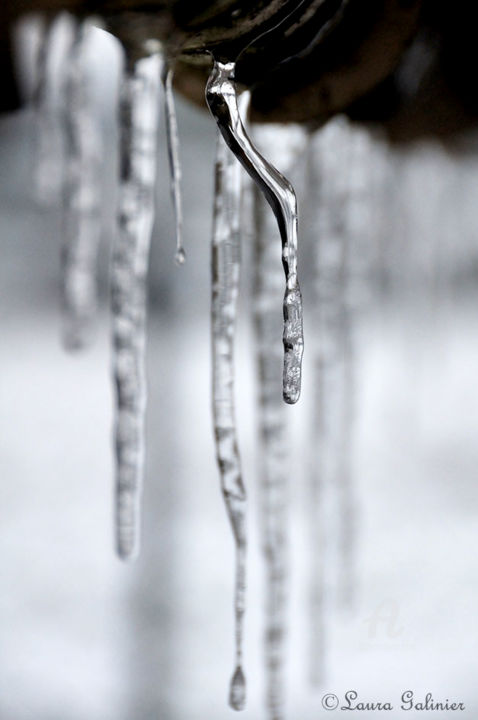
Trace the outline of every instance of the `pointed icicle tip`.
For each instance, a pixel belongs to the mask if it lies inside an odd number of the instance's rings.
[[[174,258],[175,264],[179,267],[180,267],[184,265],[186,261],[186,254],[184,248],[180,247],[175,254]]]
[[[229,704],[231,708],[237,711],[241,711],[245,709],[246,701],[246,682],[242,667],[238,665],[231,680],[229,698]]]

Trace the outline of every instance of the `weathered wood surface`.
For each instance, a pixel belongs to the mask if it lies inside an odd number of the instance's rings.
[[[210,52],[227,59],[238,58],[237,81],[253,89],[253,111],[256,120],[289,121],[319,124],[336,112],[347,111],[355,118],[383,123],[394,140],[405,140],[425,134],[450,135],[475,122],[478,109],[478,96],[473,74],[478,53],[473,36],[473,9],[466,0],[349,0],[4,0],[0,7],[0,67],[4,80],[3,107],[14,107],[18,100],[14,83],[8,29],[19,15],[33,11],[51,13],[67,10],[77,15],[98,15],[121,42],[139,55],[145,53],[145,40],[157,39],[177,58],[176,87],[194,102],[203,103],[205,81],[211,63]],[[407,50],[411,43],[420,43],[425,38],[432,61],[411,95],[402,83],[401,67],[408,62],[408,74],[414,75],[413,53]],[[417,66],[416,75],[423,71]]]

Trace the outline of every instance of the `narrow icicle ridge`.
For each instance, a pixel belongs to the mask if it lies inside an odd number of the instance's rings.
[[[257,183],[270,205],[277,219],[282,242],[282,261],[286,279],[286,287],[283,306],[284,321],[283,332],[284,357],[283,378],[283,398],[288,403],[295,403],[299,399],[301,386],[301,370],[303,351],[302,300],[297,275],[297,202],[294,189],[284,176],[262,157],[251,142],[242,124],[238,110],[236,89],[234,81],[235,62],[224,63],[216,59],[206,87],[206,101],[227,144],[252,178]]]
[[[134,60],[127,55],[120,93],[120,182],[117,232],[113,250],[111,284],[113,363],[117,405],[115,433],[116,461],[116,532],[117,550],[120,557],[127,559],[136,555],[139,549],[140,521],[140,506],[143,477],[144,449],[144,422],[146,399],[145,362],[146,284],[150,242],[154,218],[154,203],[159,95],[159,56]]]
[[[245,707],[246,686],[242,665],[243,621],[245,611],[246,559],[246,493],[242,477],[237,439],[234,400],[234,341],[240,274],[240,234],[241,168],[218,132],[215,172],[215,192],[212,249],[212,345],[213,367],[213,413],[217,460],[221,478],[221,487],[235,539],[236,566],[234,607],[235,611],[235,669],[230,686],[229,703],[234,710],[241,710]]]
[[[90,101],[87,76],[84,63],[88,26],[84,23],[78,25],[66,68],[64,113],[65,145],[65,170],[63,200],[64,211],[63,226],[62,272],[63,341],[66,348],[72,350],[83,348],[91,340],[93,320],[97,305],[96,268],[98,247],[101,230],[100,216],[101,202],[101,190],[99,186],[100,172],[101,143],[93,106]]]
[[[38,46],[35,65],[36,77],[32,98],[32,103],[35,115],[34,139],[33,190],[34,197],[37,202],[47,206],[58,200],[61,183],[61,164],[58,139],[60,126],[59,115],[54,103],[52,89],[50,61],[56,26],[55,18],[49,15],[40,19]]]
[[[176,247],[175,260],[176,264],[180,266],[184,264],[186,260],[186,256],[183,244],[182,229],[183,225],[181,185],[181,167],[179,147],[179,137],[176,114],[174,96],[172,84],[174,72],[173,68],[168,61],[164,61],[161,76],[164,93],[165,116],[170,177],[171,196],[172,200],[175,218]]]

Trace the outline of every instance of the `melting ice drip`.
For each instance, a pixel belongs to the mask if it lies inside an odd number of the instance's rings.
[[[276,217],[279,227],[282,243],[282,261],[286,279],[286,287],[283,306],[284,321],[283,334],[284,356],[283,381],[283,398],[288,403],[295,403],[299,399],[301,386],[301,370],[303,351],[302,300],[297,275],[297,202],[294,190],[289,182],[269,163],[264,159],[251,142],[242,124],[238,110],[236,89],[234,81],[235,62],[224,63],[216,59],[206,87],[206,101],[227,144],[264,194]]]
[[[120,191],[117,234],[113,251],[111,285],[113,352],[113,364],[117,398],[117,411],[115,433],[116,461],[116,513],[117,551],[122,558],[131,558],[137,554],[139,545],[139,528],[144,452],[144,420],[146,399],[145,372],[146,281],[150,242],[154,218],[158,108],[159,104],[159,57],[154,56],[134,61],[127,56],[120,96]]]
[[[165,61],[162,68],[161,77],[163,86],[168,154],[170,172],[171,190],[171,197],[175,216],[176,248],[175,261],[178,266],[183,265],[186,259],[185,251],[183,246],[182,233],[183,218],[182,213],[181,190],[181,168],[179,148],[179,137],[172,84],[174,71],[169,62]]]
[[[98,248],[101,230],[100,216],[101,190],[99,186],[100,170],[99,166],[101,145],[98,128],[90,102],[87,79],[84,68],[84,54],[87,35],[87,24],[79,24],[77,28],[66,65],[64,125],[65,139],[64,219],[62,257],[63,340],[66,348],[73,350],[84,347],[90,339],[93,319],[97,306],[96,269]]]
[[[234,340],[239,289],[240,257],[241,168],[218,132],[215,172],[215,192],[212,249],[212,344],[213,366],[213,412],[217,459],[221,477],[221,487],[234,534],[236,558],[235,599],[235,664],[236,668],[231,681],[229,703],[234,710],[241,710],[245,707],[246,685],[242,667],[243,620],[245,609],[246,571],[246,491],[243,483],[237,439],[234,403]]]

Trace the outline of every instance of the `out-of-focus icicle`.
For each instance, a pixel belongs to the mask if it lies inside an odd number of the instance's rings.
[[[276,389],[281,375],[282,358],[280,347],[275,341],[281,322],[277,302],[282,286],[282,272],[276,249],[276,225],[256,185],[253,198],[254,232],[254,288],[253,297],[256,353],[257,357],[259,407],[261,519],[261,539],[266,571],[266,611],[264,641],[267,687],[266,699],[270,720],[279,720],[283,717],[285,688],[284,673],[287,599],[288,493],[289,461],[287,411]],[[259,125],[254,128],[254,139],[262,152],[275,161],[276,157],[282,161],[287,172],[293,169],[304,147],[305,133],[297,126]]]
[[[181,167],[179,147],[179,137],[176,114],[174,96],[172,84],[174,71],[169,62],[165,61],[163,65],[161,76],[164,92],[165,115],[170,178],[171,195],[175,218],[176,246],[175,261],[178,266],[184,265],[186,258],[186,254],[183,246],[182,229],[183,225],[181,191]]]
[[[356,194],[351,167],[359,158],[354,157],[355,132],[342,117],[330,122],[322,131],[311,137],[309,157],[309,207],[315,253],[315,283],[314,354],[315,389],[314,414],[311,425],[313,435],[310,440],[313,455],[310,465],[309,497],[310,561],[310,679],[316,685],[324,682],[325,625],[324,616],[334,595],[343,605],[352,602],[354,569],[353,552],[355,523],[351,464],[354,405],[354,362],[351,307],[352,247],[360,238],[355,237],[351,216],[355,211],[355,204],[362,201]],[[352,256],[360,256],[361,249]]]
[[[218,132],[215,172],[215,193],[212,250],[212,344],[213,366],[213,412],[217,459],[221,477],[221,487],[234,535],[236,559],[235,594],[235,669],[230,686],[229,703],[234,710],[241,710],[245,707],[246,686],[242,665],[243,621],[245,611],[246,557],[246,491],[243,483],[238,446],[234,404],[234,340],[239,287],[240,262],[241,168]]]
[[[36,201],[43,205],[49,205],[58,200],[61,186],[61,161],[59,157],[59,145],[58,141],[60,125],[59,116],[52,97],[52,86],[50,68],[51,53],[55,35],[56,24],[54,16],[47,15],[41,19],[39,30],[38,48],[35,66],[36,70],[36,79],[32,97],[32,103],[35,115],[34,142],[33,183],[33,192]]]
[[[146,285],[150,242],[154,218],[154,195],[156,171],[157,127],[158,122],[160,59],[156,56],[135,60],[127,55],[120,93],[120,177],[118,223],[113,251],[111,285],[113,352],[113,364],[117,404],[115,434],[116,460],[116,538],[118,555],[125,559],[133,558],[139,550],[140,517],[144,456],[144,421],[146,400],[145,363]]]
[[[66,348],[72,350],[83,348],[91,339],[93,320],[97,305],[96,268],[98,247],[101,230],[100,216],[101,200],[101,190],[99,186],[100,170],[101,144],[93,107],[90,102],[87,76],[85,72],[84,55],[88,26],[84,23],[77,27],[76,34],[66,66],[64,123],[66,140],[64,190],[64,216],[62,260],[63,341]]]
[[[284,357],[283,380],[283,398],[288,403],[295,403],[299,399],[301,384],[301,370],[303,350],[302,300],[297,275],[297,201],[293,187],[271,164],[264,159],[251,142],[242,124],[237,105],[236,89],[234,81],[235,63],[222,63],[216,59],[206,87],[206,101],[227,144],[252,178],[258,185],[269,203],[277,219],[282,241],[282,261],[286,278],[286,288],[283,306],[284,321],[283,332]]]

